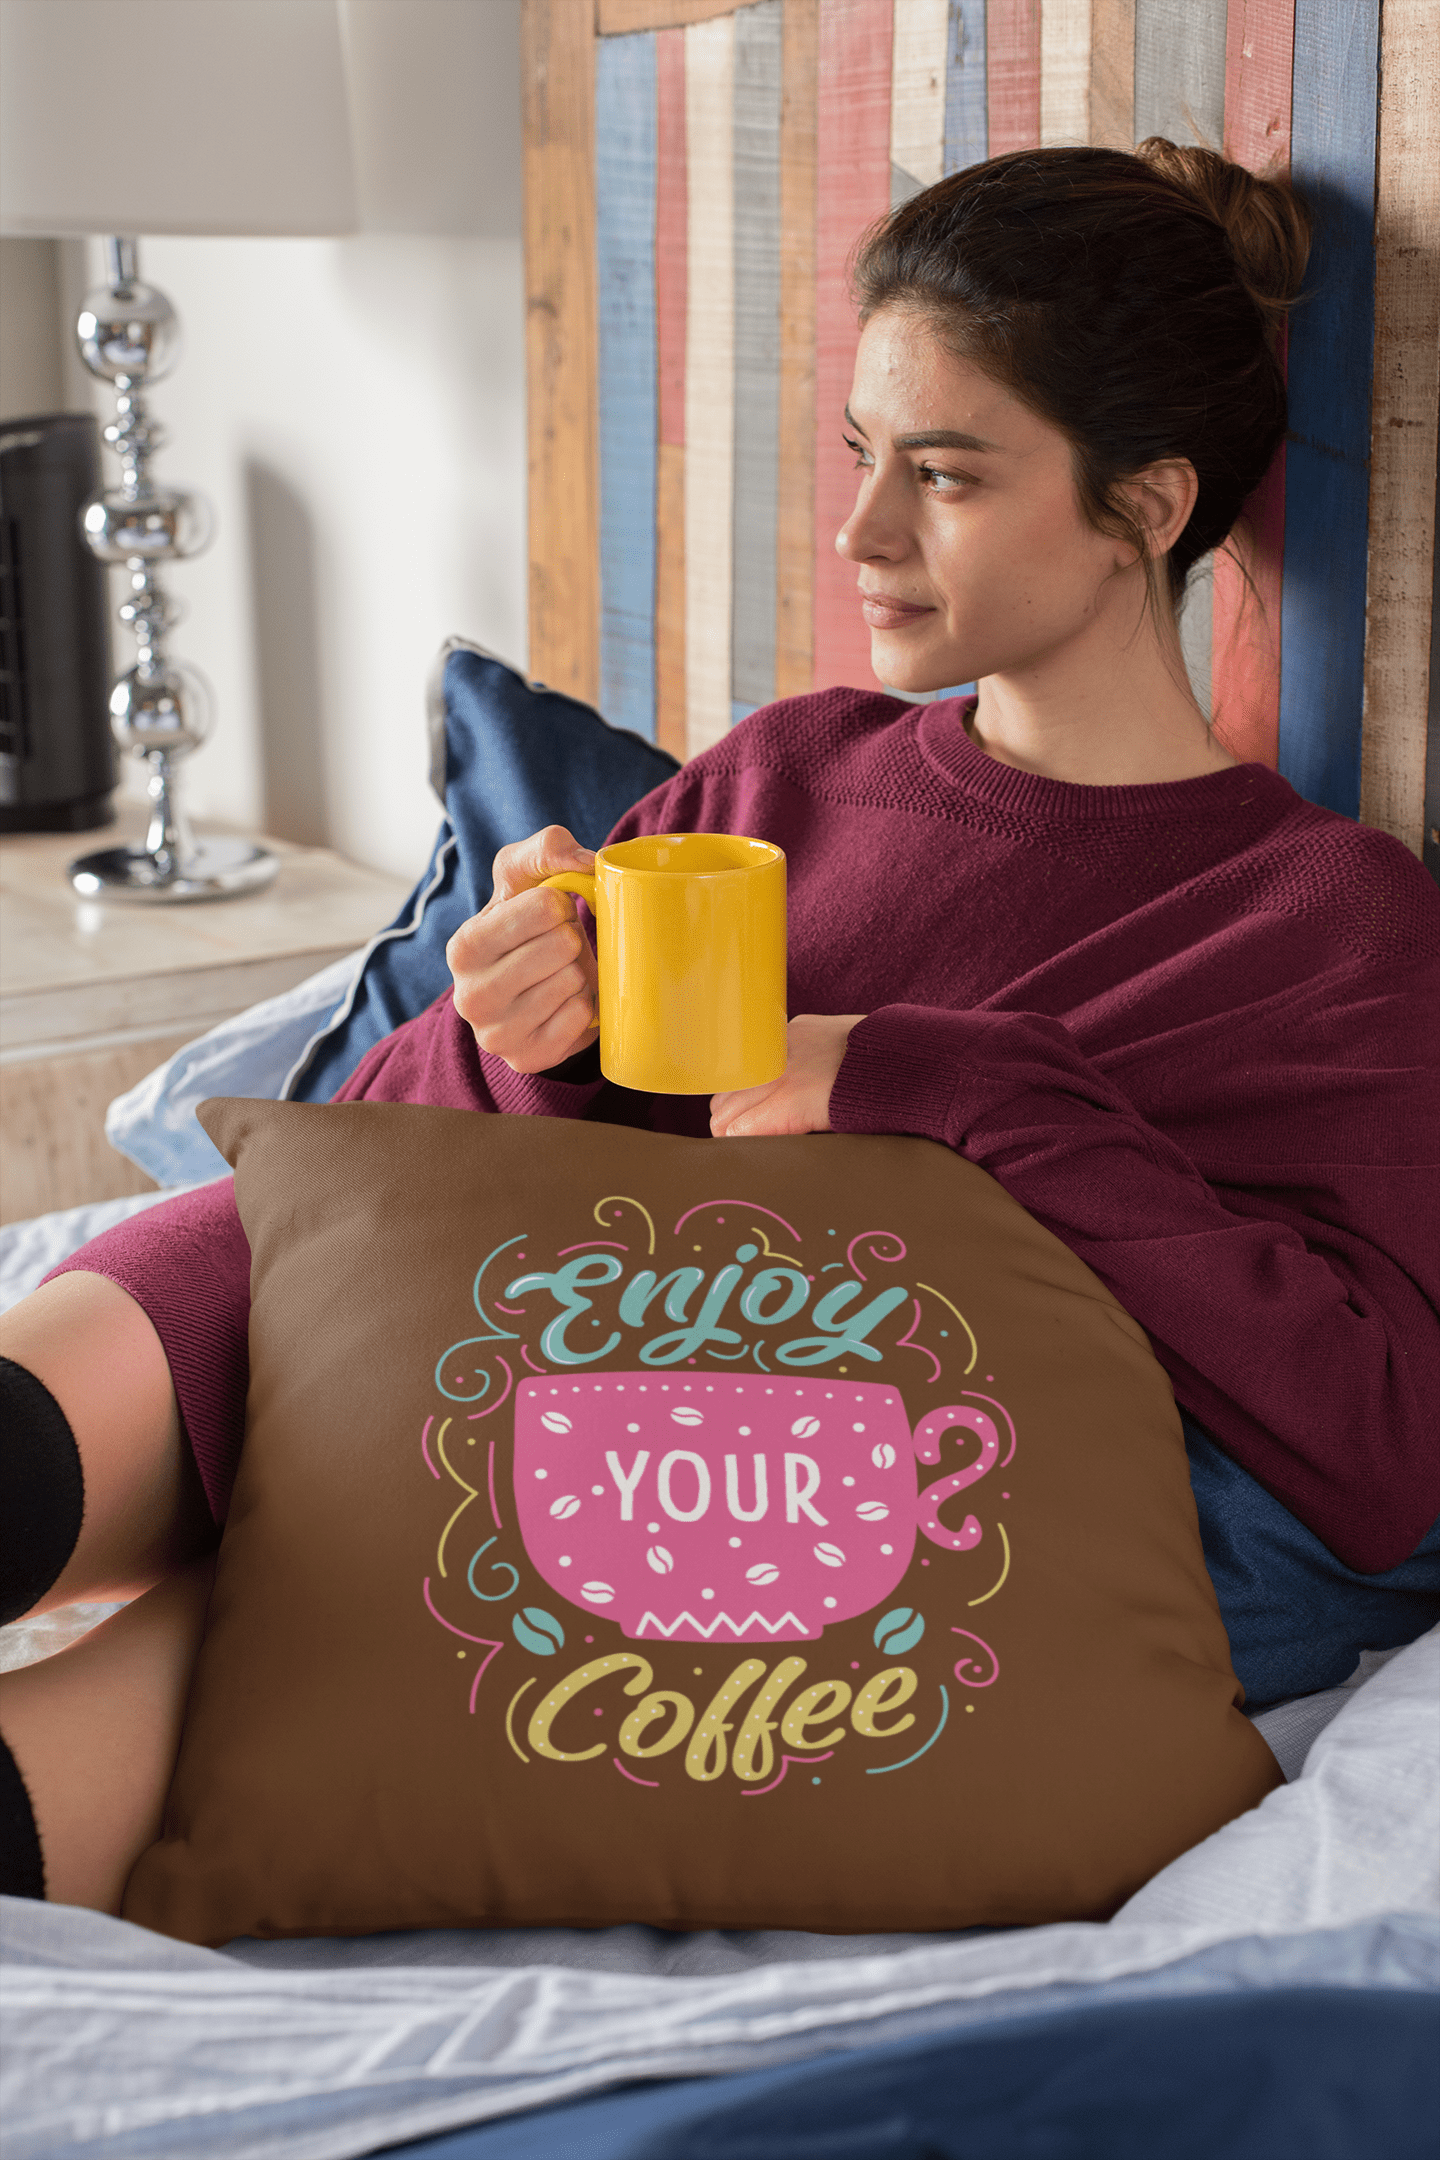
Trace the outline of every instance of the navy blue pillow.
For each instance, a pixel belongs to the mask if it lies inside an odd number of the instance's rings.
[[[1440,1521],[1407,1560],[1377,1576],[1352,1571],[1183,1412],[1182,1421],[1205,1559],[1228,1634],[1235,1671],[1247,1690],[1247,1710],[1343,1684],[1355,1672],[1361,1649],[1387,1649],[1410,1643],[1440,1621]]]
[[[442,650],[430,687],[431,781],[447,812],[425,872],[393,923],[374,940],[350,997],[307,1050],[286,1084],[287,1099],[319,1103],[331,1099],[374,1045],[429,1006],[451,983],[444,955],[450,937],[492,894],[492,862],[499,849],[552,823],[564,824],[586,847],[598,848],[624,812],[680,769],[676,759],[632,732],[612,727],[595,710],[571,697],[528,683],[518,672],[478,647],[453,637]]]

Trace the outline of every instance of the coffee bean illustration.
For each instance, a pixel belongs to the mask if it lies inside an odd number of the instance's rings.
[[[556,1499],[550,1506],[549,1512],[552,1518],[564,1521],[575,1515],[581,1507],[581,1499],[573,1494],[566,1494]]]
[[[532,1606],[521,1609],[521,1613],[512,1617],[512,1630],[521,1646],[537,1654],[549,1656],[564,1646],[565,1636],[561,1622],[543,1609]]]
[[[903,1656],[915,1647],[923,1636],[925,1629],[925,1617],[917,1610],[903,1605],[885,1614],[875,1627],[873,1637],[876,1648],[888,1656]]]
[[[649,1565],[656,1573],[667,1574],[672,1571],[675,1563],[673,1555],[669,1549],[659,1544],[652,1544],[647,1550],[647,1560]]]
[[[562,1435],[571,1431],[571,1419],[562,1412],[556,1411],[548,1411],[542,1414],[540,1422],[545,1429],[553,1434]]]
[[[811,1414],[794,1419],[790,1429],[792,1436],[798,1438],[812,1438],[820,1431],[820,1420]]]
[[[860,1503],[856,1509],[857,1517],[868,1522],[879,1522],[888,1518],[889,1508],[882,1502],[871,1501]]]
[[[758,1586],[768,1585],[778,1580],[780,1569],[772,1563],[762,1562],[750,1566],[746,1571],[746,1580],[753,1585]]]
[[[599,1580],[583,1583],[581,1594],[587,1601],[597,1604],[606,1604],[613,1601],[615,1594],[614,1586]]]
[[[837,1568],[845,1565],[845,1555],[842,1549],[830,1542],[820,1542],[813,1547],[814,1557],[824,1565]]]
[[[896,1451],[890,1443],[878,1443],[871,1449],[871,1461],[876,1468],[888,1469],[894,1465],[896,1458]]]
[[[672,1421],[683,1426],[695,1427],[703,1423],[703,1413],[693,1406],[681,1405],[672,1409],[671,1414]]]

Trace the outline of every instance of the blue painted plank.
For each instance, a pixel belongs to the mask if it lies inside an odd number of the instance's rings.
[[[646,32],[600,39],[596,57],[596,234],[600,464],[601,708],[607,720],[655,740],[655,608],[658,397],[655,295],[656,78],[654,33]]]
[[[986,85],[986,0],[950,0],[947,62],[944,155],[943,171],[947,175],[988,158],[987,90]]]
[[[1359,813],[1374,314],[1374,189],[1378,84],[1378,6],[1375,0],[1297,0],[1292,118],[1292,174],[1315,216],[1315,237],[1303,301],[1291,318],[1284,580],[1281,614],[1280,770],[1304,797],[1353,817]]]

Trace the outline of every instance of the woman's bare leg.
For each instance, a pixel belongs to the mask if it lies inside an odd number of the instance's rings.
[[[126,1882],[138,1855],[159,1835],[164,1801],[173,1772],[189,1680],[203,1629],[214,1565],[208,1557],[159,1583],[69,1648],[35,1665],[0,1676],[0,1726],[29,1792],[43,1859],[47,1899],[118,1914]]]
[[[132,1598],[213,1547],[218,1536],[183,1428],[163,1347],[150,1319],[128,1293],[104,1277],[76,1271],[53,1279],[0,1318],[0,1353],[31,1372],[57,1401],[75,1438],[84,1481],[84,1509],[78,1543],[58,1578],[33,1609],[42,1612],[79,1600]]]

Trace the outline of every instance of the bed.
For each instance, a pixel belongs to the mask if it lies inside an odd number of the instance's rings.
[[[1288,1782],[1160,1872],[1107,1922],[916,1936],[676,1933],[641,1927],[429,1932],[196,1947],[82,1910],[4,1900],[4,2117],[11,2160],[79,2155],[331,2160],[399,2148],[452,2160],[678,2155],[1071,2155],[1399,2160],[1431,2151],[1440,2087],[1433,2037],[1440,1990],[1440,1630],[1363,1654],[1342,1684],[1264,1707],[1254,1718]],[[556,817],[592,844],[675,761],[569,700],[538,692],[490,656],[452,640],[431,692],[435,773],[448,815],[410,903],[361,953],[191,1044],[110,1109],[110,1137],[164,1189],[0,1230],[0,1308],[104,1226],[225,1168],[192,1114],[206,1095],[326,1097],[366,1047],[442,988],[445,937],[480,902],[495,847]],[[0,1630],[0,1660],[13,1665],[60,1649],[110,1609],[91,1605]]]

